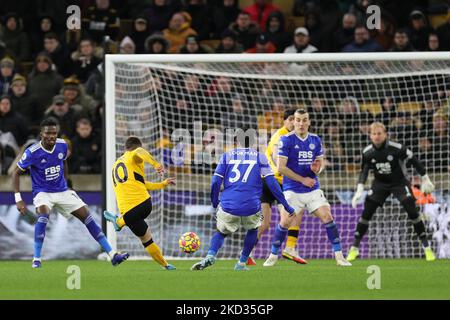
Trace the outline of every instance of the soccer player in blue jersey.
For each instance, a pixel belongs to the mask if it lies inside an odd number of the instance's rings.
[[[256,140],[254,136],[247,137],[249,141],[245,143],[245,137],[238,136],[238,148],[232,150],[223,154],[212,178],[211,191],[211,201],[214,208],[218,208],[217,213],[217,232],[213,235],[207,255],[204,259],[192,266],[191,270],[201,270],[215,263],[217,253],[223,245],[226,236],[237,231],[240,226],[247,230],[240,258],[235,266],[234,270],[249,270],[246,266],[247,259],[257,242],[258,228],[261,224],[262,215],[260,198],[263,190],[263,177],[275,197],[284,207],[288,214],[294,214],[294,209],[288,205],[280,186],[276,180],[265,155],[250,147]],[[224,187],[219,201],[219,195],[222,182]]]
[[[343,256],[340,241],[338,229],[332,217],[329,204],[320,188],[318,177],[323,168],[323,151],[320,137],[309,132],[310,122],[309,115],[305,109],[298,109],[295,113],[294,126],[294,130],[281,138],[278,147],[278,170],[283,176],[283,188],[284,194],[290,206],[294,208],[296,214],[303,214],[303,209],[307,209],[309,213],[319,218],[325,227],[328,238],[332,245],[337,265],[342,266],[352,266]],[[291,224],[292,216],[281,210],[281,219],[275,231],[271,249],[271,253],[263,265],[268,267],[276,264],[280,247],[286,237],[288,228]]]
[[[26,210],[26,203],[21,199],[19,173],[29,170],[32,182],[33,202],[39,217],[35,227],[33,268],[41,268],[41,252],[45,236],[45,230],[49,219],[49,215],[53,207],[65,217],[75,216],[84,223],[89,232],[109,256],[113,265],[118,265],[129,257],[128,253],[118,253],[114,251],[102,231],[88,211],[84,202],[80,199],[75,191],[67,189],[67,158],[69,154],[67,143],[62,139],[57,138],[59,130],[59,125],[57,120],[53,118],[47,118],[41,124],[41,141],[26,149],[12,175],[16,206],[20,213],[24,214]]]

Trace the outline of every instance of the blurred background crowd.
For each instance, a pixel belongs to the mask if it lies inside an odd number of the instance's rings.
[[[373,0],[246,0],[34,0],[13,0],[0,2],[0,174],[6,174],[22,148],[38,138],[39,124],[44,118],[52,116],[60,121],[62,136],[70,142],[72,153],[70,164],[71,173],[101,173],[102,119],[104,103],[104,78],[103,59],[105,53],[148,54],[195,53],[276,53],[424,51],[450,50],[450,0],[401,0],[397,1]],[[447,79],[447,86],[422,97],[414,119],[409,112],[397,112],[398,104],[396,97],[387,95],[379,101],[380,112],[361,114],[356,126],[366,135],[368,122],[377,119],[383,121],[393,130],[399,130],[396,138],[401,139],[402,132],[409,132],[407,137],[418,138],[410,143],[423,151],[442,148],[449,145],[448,110],[450,86]],[[327,122],[323,129],[330,151],[330,161],[341,159],[349,142],[345,135],[354,134],[355,126],[339,128],[343,123],[326,116],[337,103],[310,96],[307,102],[309,110]],[[274,128],[282,123],[280,116],[285,109],[293,106],[276,100],[270,106],[270,111],[244,112],[245,103],[235,103],[230,106],[233,116],[226,119],[234,125],[255,115],[254,123],[261,128],[272,122]],[[366,8],[374,3],[381,7],[381,29],[369,31],[366,26]],[[67,30],[67,7],[74,4],[81,8],[81,30]],[[171,119],[172,115],[189,117],[186,104],[175,99],[174,111],[166,116],[167,125],[189,123],[188,119]],[[352,98],[338,101],[349,115],[357,108],[359,114],[359,103]],[[208,85],[220,90],[233,91],[233,85],[226,77]],[[188,90],[196,90],[199,79],[179,79],[179,83]],[[449,169],[448,156],[439,155],[448,162],[438,164],[445,170]],[[425,127],[428,136],[419,136],[418,131]],[[336,169],[350,168],[345,164],[336,163]],[[270,84],[265,83],[261,89],[270,90]],[[409,127],[408,131],[397,129]],[[212,95],[211,90],[203,95]],[[196,103],[198,112],[201,103]]]

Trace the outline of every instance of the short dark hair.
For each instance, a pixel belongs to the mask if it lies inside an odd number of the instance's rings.
[[[78,119],[76,123],[76,125],[77,129],[79,125],[88,125],[92,126],[91,120],[89,118],[83,117],[79,119]]]
[[[91,38],[85,37],[87,38],[82,38],[79,42],[79,48],[81,47],[81,43],[84,42],[89,42],[91,46],[92,45],[94,48],[95,44],[94,46],[94,42]]]
[[[408,37],[409,38],[408,30],[405,28],[399,28],[401,29],[397,29],[395,32],[395,34],[406,34]]]
[[[0,97],[0,101],[4,100],[5,99],[9,100],[10,104],[12,104],[12,101],[10,96],[6,94],[5,94]]]
[[[366,25],[362,24],[358,24],[355,26],[355,30],[358,29],[364,29],[368,31],[368,29]]]
[[[54,32],[48,32],[44,35],[44,39],[54,39],[59,41],[59,39],[56,33]]]
[[[41,122],[40,127],[41,129],[48,126],[59,126],[59,122],[56,118],[52,117],[50,117],[45,119]]]
[[[139,147],[142,147],[142,143],[140,139],[136,136],[131,136],[129,137],[128,137],[125,143],[125,146],[126,150],[133,150]]]
[[[283,117],[284,120],[288,119],[291,116],[295,114],[296,110],[297,109],[291,108],[286,110],[285,111]]]
[[[238,17],[240,15],[246,15],[251,16],[249,12],[242,10],[238,13]]]
[[[308,113],[306,109],[304,108],[300,108],[298,109],[297,110],[296,108],[295,113],[302,114],[300,115],[306,114]]]

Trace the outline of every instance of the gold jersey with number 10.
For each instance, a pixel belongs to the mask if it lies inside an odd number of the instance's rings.
[[[123,215],[138,205],[150,198],[149,190],[159,190],[164,188],[168,184],[164,182],[154,183],[145,180],[144,164],[145,162],[151,165],[155,169],[161,166],[152,156],[149,152],[140,147],[131,151],[127,151],[119,158],[115,162],[112,169],[112,178],[119,211]]]

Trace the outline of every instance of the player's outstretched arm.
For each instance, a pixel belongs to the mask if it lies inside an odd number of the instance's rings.
[[[141,147],[140,147],[136,149],[135,155],[135,159],[133,159],[137,162],[139,162],[143,161],[149,164],[161,175],[166,172],[163,166],[153,158],[153,156],[146,150]]]
[[[352,199],[352,207],[355,209],[359,200],[362,196],[364,191],[364,185],[368,177],[370,169],[369,164],[365,162],[363,157],[362,169],[359,176],[358,180],[358,184],[356,190]]]
[[[214,174],[212,178],[210,195],[212,206],[215,208],[217,208],[219,203],[219,195],[221,186],[224,178],[216,174]]]
[[[16,206],[18,210],[21,214],[25,214],[26,210],[26,205],[24,201],[22,200],[20,192],[20,175],[23,171],[18,167],[17,167],[13,170],[12,175],[12,179],[13,187],[15,198]]]
[[[316,181],[314,179],[307,177],[303,177],[297,174],[287,167],[287,159],[288,158],[279,156],[278,159],[278,172],[292,180],[296,181],[310,188],[311,188],[315,185]]]
[[[286,211],[292,216],[295,212],[294,208],[292,208],[288,203],[283,193],[279,184],[276,180],[273,175],[265,176],[265,180],[268,187],[271,191],[273,195],[280,204],[282,204]]]
[[[165,188],[169,185],[174,185],[176,184],[175,180],[177,179],[175,178],[168,178],[161,182],[154,182],[146,181],[145,184],[147,190],[151,191],[160,190]]]
[[[421,177],[421,191],[425,194],[429,194],[433,192],[435,188],[429,177],[426,173],[426,171],[425,167],[421,161],[414,155],[412,153],[409,149],[406,149],[406,154],[408,159],[408,164],[411,164],[420,175]]]

